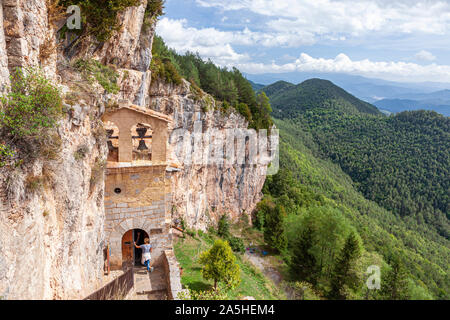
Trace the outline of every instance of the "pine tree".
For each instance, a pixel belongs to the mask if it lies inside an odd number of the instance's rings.
[[[342,249],[340,255],[336,260],[332,274],[331,283],[331,289],[328,295],[330,299],[347,299],[347,289],[356,289],[360,281],[357,275],[357,272],[355,266],[358,259],[361,255],[360,241],[356,234],[352,232],[348,237],[343,248]]]
[[[230,224],[228,215],[226,214],[227,213],[223,214],[218,223],[218,235],[221,237],[226,239],[227,238],[230,236]]]
[[[278,250],[280,252],[286,249],[287,245],[287,238],[285,232],[284,219],[286,215],[284,208],[280,205],[277,205],[266,212],[265,221],[264,235],[264,239],[267,244],[274,249]]]
[[[227,241],[220,240],[216,240],[213,246],[210,250],[203,252],[200,256],[199,262],[203,265],[201,272],[203,276],[206,280],[214,280],[214,289],[217,290],[218,283],[224,283],[228,289],[234,289],[240,282],[240,267],[236,262],[236,258],[232,250]]]
[[[386,300],[408,300],[410,296],[409,294],[408,275],[406,270],[403,264],[398,257],[392,258],[391,268],[382,279],[381,297]]]
[[[300,234],[295,242],[292,252],[293,254],[291,261],[291,268],[297,277],[302,281],[306,281],[314,285],[316,284],[319,273],[318,263],[317,262],[316,257],[312,254],[311,250],[314,244],[314,230],[309,224],[301,234]]]

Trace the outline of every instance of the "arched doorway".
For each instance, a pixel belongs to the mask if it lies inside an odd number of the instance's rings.
[[[141,266],[141,256],[142,254],[141,249],[136,249],[133,243],[134,241],[138,246],[144,243],[144,238],[149,238],[148,233],[143,230],[139,229],[133,229],[125,233],[122,238],[122,260],[123,264],[126,264],[136,266]]]

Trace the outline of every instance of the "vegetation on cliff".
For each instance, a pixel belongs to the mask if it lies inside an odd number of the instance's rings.
[[[7,94],[1,97],[0,122],[0,165],[6,164],[14,159],[17,165],[26,160],[31,160],[41,156],[51,158],[60,146],[60,137],[54,132],[57,122],[62,115],[62,101],[61,94],[58,88],[47,79],[39,69],[28,68],[26,69],[17,68],[11,77],[11,87]]]
[[[218,101],[223,111],[227,111],[230,107],[234,109],[246,118],[249,123],[251,128],[270,128],[273,123],[270,114],[272,112],[269,101],[265,93],[255,94],[251,85],[243,76],[240,71],[236,69],[230,70],[216,66],[212,61],[205,61],[197,54],[189,52],[183,55],[178,54],[173,50],[168,48],[159,36],[155,36],[152,49],[153,53],[152,65],[151,66],[153,80],[162,80],[168,83],[177,84],[181,84],[181,78],[184,78],[192,84],[191,88],[199,95],[199,89],[211,95]]]
[[[107,1],[101,0],[60,0],[62,10],[72,5],[76,5],[80,7],[82,20],[82,29],[80,33],[85,36],[94,36],[100,42],[104,42],[110,39],[122,26],[119,18],[119,14],[129,7],[137,6],[142,2],[139,0],[111,0]],[[150,24],[160,16],[163,15],[164,4],[164,0],[149,0],[145,12],[145,23]]]

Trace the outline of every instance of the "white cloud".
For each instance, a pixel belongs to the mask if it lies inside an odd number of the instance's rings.
[[[218,7],[225,11],[242,10],[248,10],[254,13],[269,17],[267,24],[269,28],[279,32],[294,33],[300,29],[304,32],[308,32],[318,35],[342,33],[354,36],[363,36],[370,32],[376,31],[388,34],[422,32],[420,33],[442,35],[447,34],[450,29],[450,2],[443,0],[354,0],[231,0],[226,1],[220,0],[197,0],[197,4],[204,7]]]
[[[431,81],[437,81],[450,82],[450,66],[444,65],[431,64],[423,66],[414,63],[398,62],[375,62],[367,59],[358,61],[353,61],[346,55],[341,53],[333,59],[314,58],[303,52],[298,59],[291,63],[280,65],[275,64],[249,63],[236,65],[238,68],[245,72],[254,74],[269,73],[302,72],[335,73],[341,73],[354,74],[394,81],[414,82]]]
[[[169,47],[173,48],[177,51],[183,53],[189,51],[200,54],[204,58],[210,58],[218,64],[225,65],[244,61],[248,59],[247,54],[239,54],[232,48],[230,43],[236,43],[243,44],[249,41],[245,36],[247,31],[237,34],[222,31],[212,28],[197,29],[186,26],[187,20],[172,20],[164,17],[158,24],[156,31],[165,41]]]
[[[436,58],[431,52],[424,50],[422,50],[416,54],[415,57],[418,60],[422,61],[431,62],[436,60]]]

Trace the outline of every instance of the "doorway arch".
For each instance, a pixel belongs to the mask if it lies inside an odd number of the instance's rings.
[[[135,248],[134,243],[135,241],[138,246],[144,243],[144,239],[149,237],[148,233],[141,229],[131,229],[124,234],[122,238],[122,263],[131,266],[141,266],[141,257],[142,253],[141,249]]]

